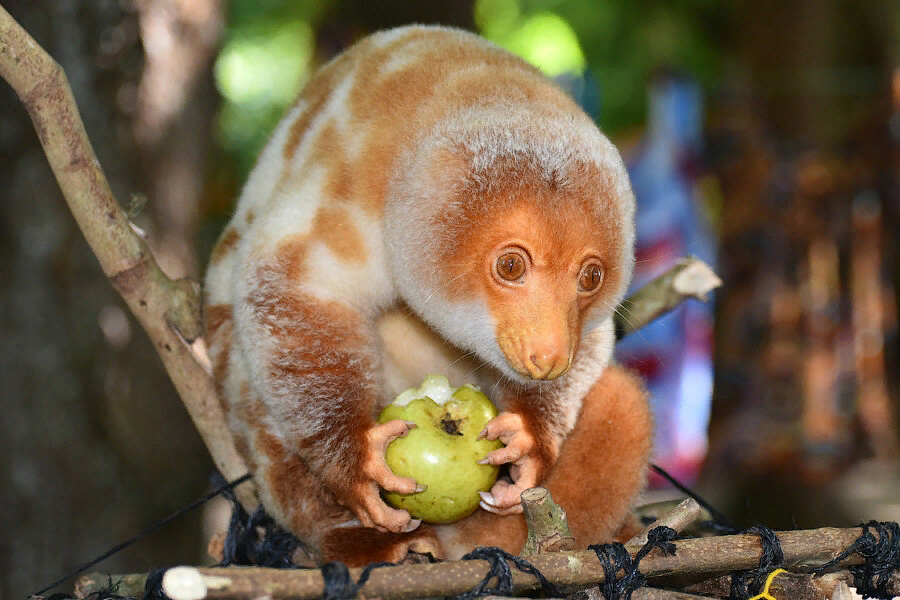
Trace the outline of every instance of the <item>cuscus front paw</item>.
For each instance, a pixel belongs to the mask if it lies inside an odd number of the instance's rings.
[[[418,485],[414,479],[396,476],[386,464],[384,456],[387,445],[396,438],[405,436],[412,428],[416,427],[415,423],[399,420],[393,420],[383,424],[373,426],[367,431],[365,457],[362,467],[363,480],[356,491],[357,500],[350,505],[361,525],[374,528],[382,532],[403,533],[413,531],[420,525],[421,521],[412,519],[407,511],[392,508],[385,504],[380,494],[380,489],[407,494],[424,491],[424,487]]]
[[[504,412],[491,420],[480,434],[479,439],[500,440],[506,446],[491,452],[479,463],[496,465],[509,464],[511,481],[501,478],[495,483],[490,492],[480,492],[481,498],[480,506],[487,511],[500,515],[516,514],[522,512],[520,493],[524,490],[537,485],[541,464],[532,454],[537,442],[525,427],[523,418],[518,414]]]

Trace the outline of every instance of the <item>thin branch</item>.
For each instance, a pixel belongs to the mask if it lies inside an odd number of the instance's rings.
[[[670,527],[679,533],[702,517],[704,510],[693,498],[686,498],[674,508],[660,517],[654,522],[646,527],[627,542],[625,546],[642,546],[647,543],[649,532],[653,529],[660,526]]]
[[[846,569],[818,576],[803,573],[781,572],[773,575],[770,590],[771,594],[779,600],[820,600],[824,598],[842,597],[846,588],[846,593],[850,593],[849,589],[855,585],[855,579],[852,573]],[[727,575],[692,583],[682,588],[688,592],[726,598],[730,593],[731,577]],[[900,574],[896,574],[888,580],[887,591],[893,597],[900,596]]]
[[[705,301],[709,293],[722,285],[722,281],[706,263],[696,258],[688,257],[679,259],[674,267],[645,285],[623,301],[617,308],[615,317],[616,329],[619,338],[626,336],[638,330],[671,311],[689,298]]]
[[[119,292],[154,344],[170,377],[220,471],[230,481],[247,473],[247,467],[236,451],[210,376],[193,357],[189,347],[182,340],[194,341],[201,332],[199,285],[189,280],[172,281],[160,270],[145,243],[132,230],[127,216],[115,198],[90,144],[64,71],[15,21],[6,10],[0,7],[0,74],[15,90],[29,114],[47,158],[72,214],[113,287]],[[241,502],[251,509],[255,506],[255,495],[250,482],[237,490]]]

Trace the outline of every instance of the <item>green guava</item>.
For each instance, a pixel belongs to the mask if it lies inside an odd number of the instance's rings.
[[[453,389],[445,376],[429,374],[421,387],[406,390],[381,412],[377,422],[382,423],[395,419],[415,422],[417,426],[404,437],[395,439],[388,445],[385,455],[387,464],[396,475],[413,478],[421,485],[426,486],[426,491],[409,494],[386,492],[382,494],[389,505],[408,511],[412,517],[434,524],[450,523],[462,519],[475,511],[480,501],[479,491],[489,491],[496,480],[499,466],[477,464],[489,452],[504,446],[500,441],[477,440],[478,435],[489,421],[498,415],[497,409],[485,394],[471,384]]]

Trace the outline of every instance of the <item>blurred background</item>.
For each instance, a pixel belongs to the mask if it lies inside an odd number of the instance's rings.
[[[711,262],[726,283],[708,306],[692,303],[621,344],[619,360],[644,374],[652,388],[658,427],[656,461],[696,487],[740,525],[762,522],[777,529],[900,519],[898,312],[900,196],[900,4],[889,0],[739,0],[448,0],[436,3],[390,0],[2,0],[3,5],[65,68],[94,147],[118,198],[148,234],[160,265],[172,276],[201,276],[211,246],[230,215],[234,198],[270,130],[314,69],[360,37],[377,29],[414,22],[449,24],[474,30],[536,64],[574,96],[622,150],[630,168],[640,207],[637,282],[644,282],[689,253]],[[26,113],[8,85],[0,84],[0,260],[0,374],[4,408],[0,416],[0,597],[23,597],[207,491],[212,465],[146,337],[103,276],[62,200]],[[99,566],[101,572],[137,572],[178,563],[208,563],[200,511],[164,528]]]

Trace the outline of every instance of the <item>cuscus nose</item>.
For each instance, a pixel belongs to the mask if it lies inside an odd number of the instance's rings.
[[[531,377],[537,380],[552,380],[562,375],[567,372],[571,364],[570,355],[564,347],[559,347],[555,345],[550,345],[537,349],[533,349],[528,355],[528,360],[523,361],[526,369]]]

